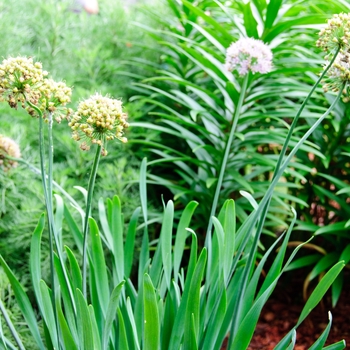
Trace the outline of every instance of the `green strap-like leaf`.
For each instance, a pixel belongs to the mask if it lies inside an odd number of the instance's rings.
[[[85,299],[81,291],[77,288],[77,305],[78,323],[78,327],[80,343],[80,349],[89,350],[95,350],[94,347],[93,331],[90,317],[90,313]]]
[[[319,302],[323,297],[326,292],[332,284],[345,265],[343,261],[341,261],[336,264],[326,273],[322,279],[315,288],[306,303],[304,307],[298,320],[297,326],[299,326],[301,323],[308,315],[311,311]]]
[[[265,29],[273,28],[272,27],[274,22],[277,16],[279,10],[281,6],[283,1],[281,0],[270,0],[269,5],[268,3],[267,10],[265,24]]]
[[[138,221],[141,210],[140,206],[136,208],[131,217],[126,237],[124,249],[124,277],[129,279],[132,268],[134,260],[135,243],[135,239]]]
[[[40,289],[42,297],[43,309],[42,308],[43,317],[48,328],[48,329],[51,339],[52,344],[55,349],[58,349],[58,341],[57,334],[56,323],[52,302],[52,300],[49,289],[45,282],[42,279],[40,282]]]
[[[329,313],[329,322],[326,328],[321,335],[316,341],[309,349],[310,350],[317,350],[321,349],[324,345],[328,337],[332,322],[332,316],[330,312]]]
[[[203,277],[206,264],[207,256],[207,252],[204,247],[199,257],[193,274],[189,288],[188,297],[186,308],[184,316],[184,333],[183,350],[192,350],[197,348],[197,340],[199,333],[200,302],[200,289]]]
[[[98,327],[93,306],[90,304],[88,307],[89,312],[90,314],[90,318],[92,327],[94,346],[94,350],[102,350],[101,343],[101,341]]]
[[[22,286],[17,279],[1,255],[0,256],[0,263],[4,270],[11,285],[13,290],[16,297],[17,303],[35,340],[37,345],[40,350],[45,350],[45,347],[42,341],[38,327],[36,317],[29,299]]]
[[[174,205],[172,201],[169,201],[166,207],[164,215],[163,220],[160,239],[161,243],[161,249],[162,259],[164,274],[168,289],[170,289],[171,282],[172,262],[172,231],[173,227],[174,209]]]
[[[102,348],[105,350],[109,349],[108,348],[108,342],[110,335],[114,319],[115,319],[118,307],[120,294],[125,282],[123,281],[117,285],[112,292],[109,302],[107,310],[106,319],[103,331],[102,344]]]
[[[183,254],[186,240],[189,234],[186,229],[189,225],[194,211],[198,205],[198,202],[192,201],[188,203],[183,212],[180,219],[177,230],[176,235],[174,249],[174,263],[173,261],[174,269],[174,277],[175,283],[178,279],[178,274]]]
[[[109,289],[107,272],[107,268],[105,260],[101,241],[98,227],[95,220],[89,217],[90,230],[91,234],[91,242],[92,246],[91,250],[92,262],[94,266],[95,278],[91,283],[95,284],[98,295],[99,302],[101,306],[104,317],[106,314],[109,297]]]
[[[65,350],[77,350],[79,349],[76,344],[66,320],[62,311],[62,309],[59,303],[56,303],[56,307],[58,316],[58,320],[60,325],[60,329],[62,334],[62,337],[65,348]]]
[[[118,345],[118,349],[129,350],[127,335],[124,321],[122,313],[118,307],[117,313],[118,312],[119,333]]]
[[[158,350],[160,347],[160,323],[156,296],[155,289],[152,283],[150,276],[147,274],[145,274],[143,283],[144,287],[143,296],[144,319],[143,340],[143,350]]]

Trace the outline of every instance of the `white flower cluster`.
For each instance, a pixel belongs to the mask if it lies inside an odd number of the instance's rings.
[[[236,42],[231,44],[227,51],[225,66],[228,71],[232,71],[237,70],[241,76],[246,75],[250,70],[253,74],[258,72],[264,74],[270,72],[272,69],[272,60],[273,56],[271,51],[269,47],[260,40],[258,40],[251,38],[241,38]]]

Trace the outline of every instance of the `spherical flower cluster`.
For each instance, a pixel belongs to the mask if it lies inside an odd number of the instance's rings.
[[[0,167],[4,169],[5,172],[11,168],[14,168],[19,164],[15,161],[7,158],[6,156],[9,156],[14,158],[18,158],[21,156],[20,149],[17,143],[11,139],[2,135],[0,135]]]
[[[339,14],[335,14],[332,18],[328,20],[327,26],[319,32],[319,38],[316,43],[317,46],[330,53],[332,51],[340,47],[342,49],[349,47],[350,37],[350,14],[341,13]]]
[[[68,118],[71,113],[72,113],[71,109],[64,107],[67,103],[71,102],[71,98],[72,90],[63,82],[56,82],[51,79],[44,79],[39,86],[37,90],[39,94],[38,104],[37,105],[43,113],[44,119],[47,113],[51,113],[55,118],[59,124],[63,118]],[[29,106],[25,109],[27,109],[28,113],[35,117],[36,114],[35,110]]]
[[[343,101],[348,103],[349,99],[347,90],[350,82],[350,52],[346,51],[344,52],[340,52],[337,56],[332,66],[327,72],[327,78],[323,82],[323,88],[325,92],[332,91],[337,92],[344,87],[343,94]],[[325,66],[325,68],[328,64],[328,61]]]
[[[106,141],[111,140],[116,138],[123,142],[127,142],[126,137],[123,137],[124,129],[128,127],[127,118],[127,114],[122,112],[122,104],[120,100],[112,99],[99,94],[95,94],[88,99],[80,103],[77,111],[73,116],[71,121],[69,124],[73,131],[72,138],[78,141],[82,139],[81,149],[88,150],[91,143],[103,146],[102,154],[106,155],[105,145]]]
[[[42,70],[42,66],[40,62],[33,62],[33,58],[21,57],[11,57],[4,60],[0,66],[0,92],[4,100],[7,101],[12,108],[17,108],[19,102],[24,108],[25,101],[29,101],[34,104],[38,103],[39,94],[33,88],[40,84],[48,73]]]
[[[269,47],[261,41],[251,38],[241,38],[236,42],[231,44],[227,50],[225,66],[228,71],[232,71],[237,70],[240,75],[246,75],[250,70],[253,74],[258,72],[264,74],[270,72],[272,69],[272,60],[273,56],[271,51]]]

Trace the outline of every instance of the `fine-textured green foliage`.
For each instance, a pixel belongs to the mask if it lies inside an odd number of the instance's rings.
[[[47,216],[42,215],[32,236],[29,266],[36,304],[32,303],[23,285],[0,254],[0,264],[11,286],[34,343],[40,349],[183,349],[220,349],[227,337],[229,350],[248,348],[262,309],[285,271],[292,268],[295,256],[311,239],[296,245],[290,255],[286,257],[293,228],[297,221],[297,211],[286,203],[290,200],[301,205],[308,205],[292,193],[293,181],[284,177],[286,172],[300,181],[299,169],[310,170],[311,165],[299,164],[299,154],[322,155],[308,139],[338,106],[345,83],[327,105],[317,109],[317,102],[325,99],[318,89],[319,81],[311,75],[299,81],[276,63],[276,69],[266,76],[249,74],[243,79],[226,71],[222,65],[223,52],[231,40],[245,34],[260,38],[273,45],[276,56],[288,46],[279,42],[287,32],[293,37],[294,26],[319,23],[324,17],[325,10],[322,1],[317,7],[319,15],[312,15],[304,4],[298,4],[297,10],[306,14],[302,21],[295,21],[295,9],[282,8],[287,4],[279,0],[226,3],[205,0],[198,7],[191,1],[167,0],[182,28],[173,29],[165,20],[159,22],[166,29],[165,34],[173,39],[161,44],[168,49],[164,59],[175,70],[163,71],[159,80],[175,86],[170,90],[142,83],[136,85],[140,92],[154,91],[144,101],[154,106],[153,114],[162,118],[163,125],[133,123],[152,130],[177,136],[181,143],[178,149],[170,145],[158,145],[152,140],[145,141],[162,160],[149,162],[144,158],[140,168],[139,189],[141,207],[125,220],[119,196],[109,199],[102,197],[95,209],[93,198],[94,185],[102,149],[98,143],[87,189],[75,186],[84,199],[83,206],[53,180],[53,162],[52,113],[48,118],[47,129],[43,121],[43,113],[38,106],[26,100],[39,116],[39,139],[40,171],[30,165],[31,169],[41,175]],[[347,260],[347,247],[341,255],[329,254],[316,265],[308,280],[329,268],[307,300],[297,323],[275,349],[291,349],[295,346],[297,328],[340,276]],[[173,200],[163,199],[163,212],[157,214],[159,238],[149,229],[155,220],[149,210],[149,180],[164,184],[161,176],[148,174],[149,165],[163,162],[176,163],[181,181],[170,187],[185,204],[179,212]],[[272,224],[274,229],[280,224],[286,229],[267,250],[259,251],[260,234]],[[21,333],[16,330],[9,314],[1,301],[0,310],[17,347],[24,348]],[[45,220],[48,225],[49,278],[45,277],[41,262]],[[203,206],[202,217],[210,203],[213,211],[204,221],[208,227],[204,245],[201,225],[192,223],[196,210]],[[323,348],[333,320],[330,316],[327,328],[311,348]],[[259,148],[267,145],[272,151],[274,143],[283,145],[281,153],[270,157]],[[0,326],[0,347],[16,348]],[[258,124],[266,115],[274,120],[273,127]],[[287,131],[283,117],[286,112],[294,120]],[[233,30],[226,20],[231,17],[238,20]],[[136,238],[142,230],[142,246],[137,249]],[[344,341],[328,347],[332,349],[345,348]],[[237,200],[230,199],[240,188],[242,197]],[[218,197],[223,198],[220,212],[216,213]],[[134,251],[137,252],[137,269],[133,269]],[[151,30],[153,37],[160,39],[159,30]],[[312,50],[304,54],[311,61],[314,54]],[[53,196],[53,185],[63,194]],[[315,233],[328,234],[328,226]],[[275,193],[282,180],[283,192]],[[199,201],[189,201],[197,192]],[[70,247],[64,246],[67,234]],[[56,41],[48,36],[51,47]],[[189,190],[184,187],[186,183],[194,186]],[[213,200],[211,190],[217,186]],[[316,80],[312,90],[308,85]],[[230,187],[235,179],[237,187]],[[339,53],[340,45],[333,58]]]

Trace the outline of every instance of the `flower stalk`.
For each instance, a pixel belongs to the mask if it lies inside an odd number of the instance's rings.
[[[92,200],[95,182],[99,163],[102,151],[102,145],[97,144],[97,147],[95,156],[90,176],[88,186],[88,190],[86,208],[84,221],[83,232],[83,267],[82,272],[83,294],[86,298],[87,270],[87,255],[88,221],[91,212]]]

